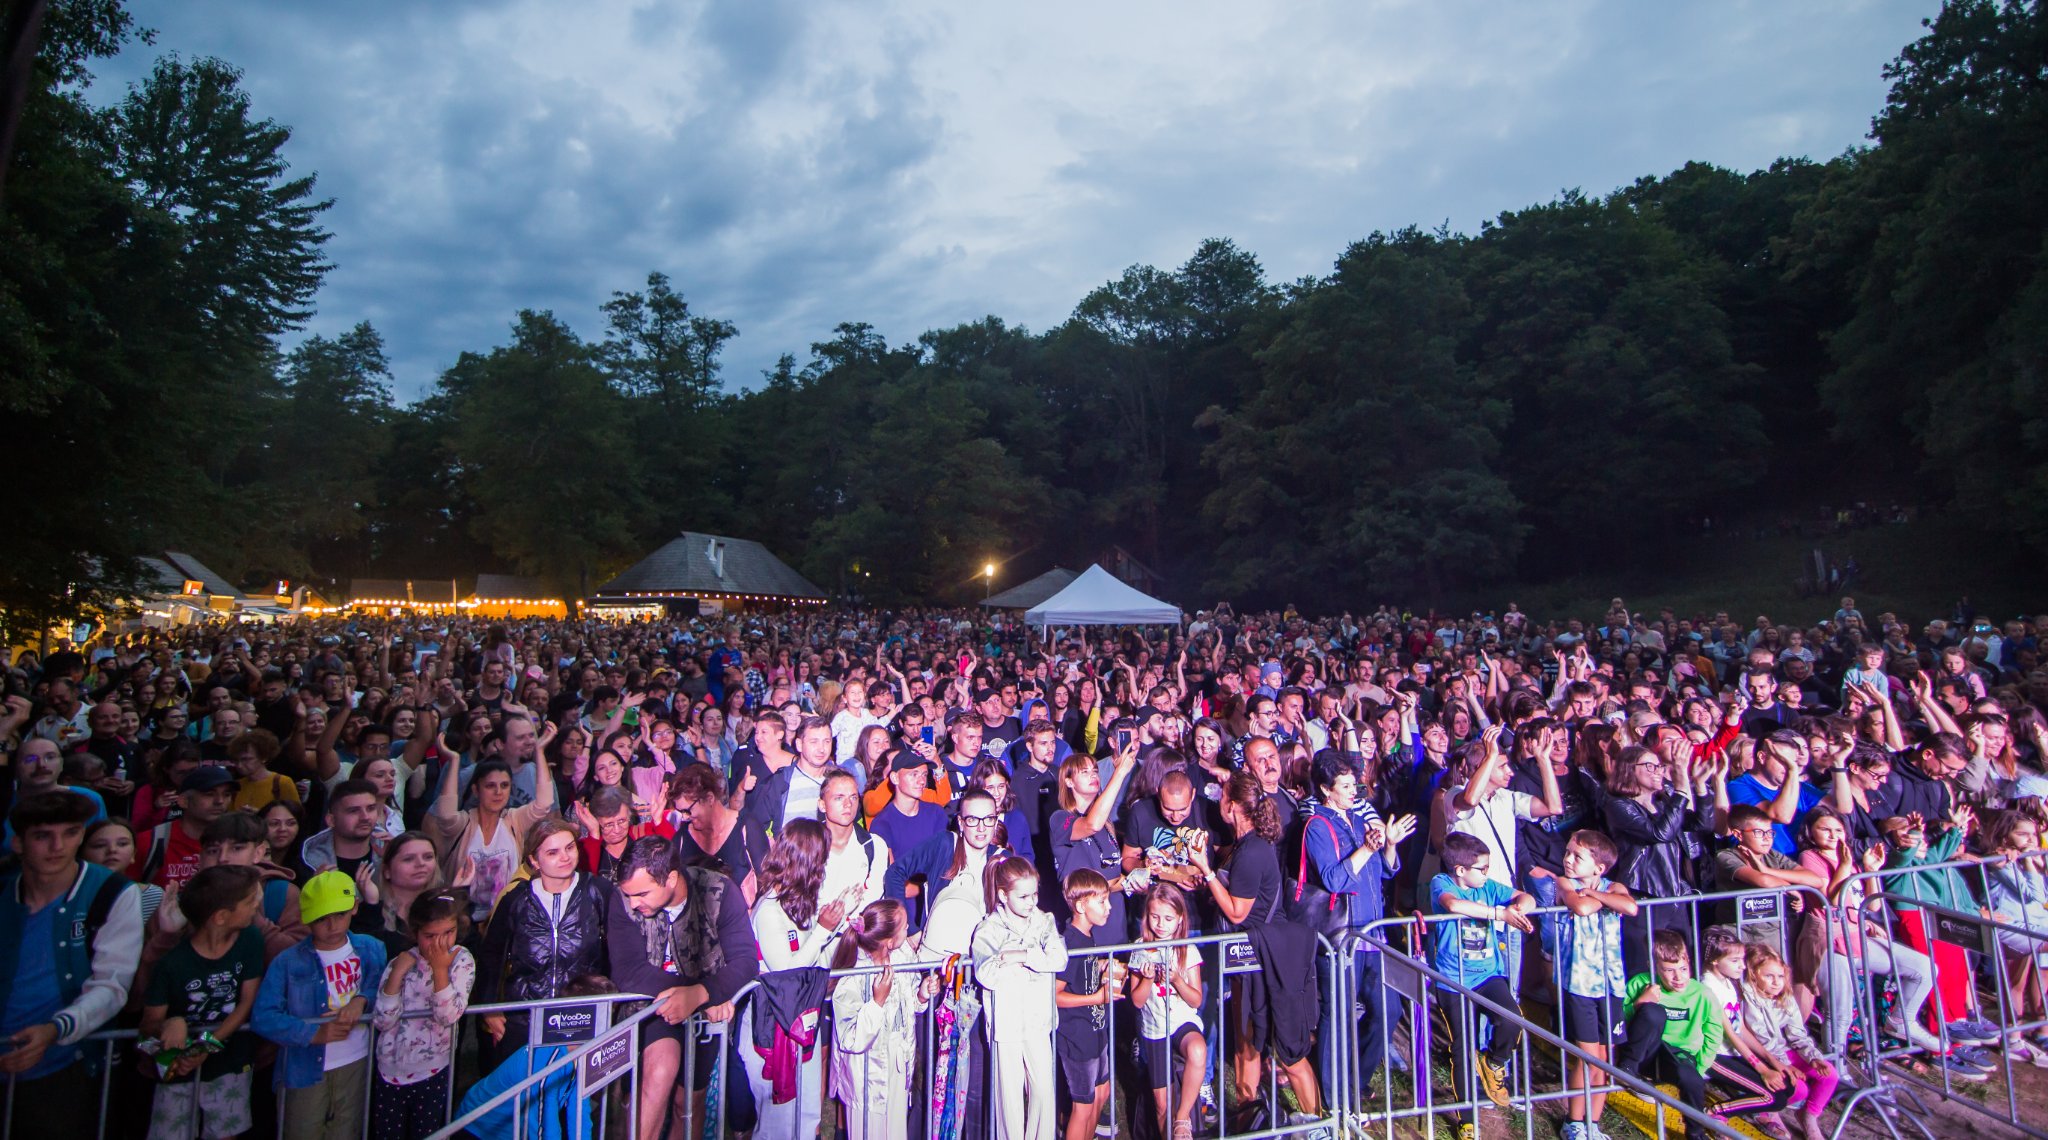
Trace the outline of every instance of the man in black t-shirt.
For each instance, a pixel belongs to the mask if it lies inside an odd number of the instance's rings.
[[[1146,865],[1155,877],[1189,890],[1200,882],[1201,872],[1194,866],[1193,847],[1211,840],[1201,803],[1185,771],[1168,771],[1156,796],[1131,803],[1124,822],[1122,857],[1126,872]]]
[[[1002,759],[1012,742],[1023,736],[1022,726],[1011,710],[1001,691],[984,687],[973,694],[974,706],[981,716],[982,730],[980,753],[983,758]]]

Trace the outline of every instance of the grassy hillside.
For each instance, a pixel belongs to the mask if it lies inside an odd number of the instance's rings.
[[[1809,624],[1833,614],[1840,593],[1801,598],[1795,588],[1804,557],[1817,547],[1839,564],[1853,555],[1860,564],[1860,578],[1848,590],[1868,619],[1889,610],[1917,629],[1932,617],[1945,616],[1959,597],[1967,595],[1980,614],[2001,618],[2048,611],[2048,581],[2040,558],[2012,543],[1946,516],[1926,516],[1905,524],[1874,527],[1816,538],[1727,536],[1683,540],[1670,569],[1626,575],[1588,575],[1490,592],[1484,599],[1461,599],[1463,605],[1496,610],[1512,600],[1537,617],[1600,617],[1611,597],[1622,596],[1633,610],[1652,612],[1668,607],[1683,616],[1724,610],[1745,627],[1760,613],[1782,622]]]

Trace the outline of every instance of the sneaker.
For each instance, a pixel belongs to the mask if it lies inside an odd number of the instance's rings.
[[[1583,1121],[1566,1121],[1561,1128],[1561,1140],[1590,1140],[1590,1135],[1587,1124]]]
[[[1458,1124],[1457,1133],[1457,1140],[1480,1140],[1477,1125],[1471,1122]]]
[[[1774,1112],[1758,1113],[1752,1119],[1757,1128],[1775,1140],[1791,1140],[1791,1134],[1778,1113]]]
[[[1497,1106],[1505,1108],[1509,1105],[1510,1095],[1505,1068],[1496,1064],[1483,1053],[1475,1053],[1475,1063],[1481,1084],[1486,1094]]]
[[[1982,1032],[1978,1024],[1967,1020],[1960,1020],[1949,1023],[1945,1028],[1948,1040],[1954,1045],[1969,1046],[1984,1046],[1996,1044],[1999,1039],[1998,1032],[1994,1028],[1989,1034]]]
[[[1966,1060],[1953,1054],[1927,1058],[1932,1067],[1946,1072],[1952,1080],[1972,1082],[1983,1082],[1988,1080],[1989,1070],[1971,1064]]]
[[[1989,1022],[1979,1015],[1967,1019],[1979,1035],[1991,1037],[1993,1045],[2003,1036],[2003,1029],[1996,1024]]]
[[[1952,1055],[1959,1057],[1966,1063],[1984,1069],[1987,1073],[1999,1070],[1999,1062],[1991,1053],[1984,1049],[1971,1046],[1961,1046],[1952,1050]]]

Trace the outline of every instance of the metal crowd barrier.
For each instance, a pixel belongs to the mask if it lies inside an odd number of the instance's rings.
[[[1970,958],[1968,985],[1983,1009],[1980,979],[1983,959],[1989,959],[1995,981],[1996,1016],[1983,1017],[2005,1036],[2048,1030],[2048,1017],[2024,1022],[2011,1007],[2008,968],[2000,934],[2018,934],[2041,943],[2034,953],[2048,952],[2048,932],[1943,906],[1885,889],[1886,880],[1926,872],[1976,874],[1997,868],[2018,857],[1958,858],[1935,864],[1857,872],[1844,881],[1843,895],[1859,884],[1865,887],[1861,912],[1845,901],[1832,906],[1831,915],[1844,925],[1870,923],[1884,927],[1893,978],[1900,981],[1900,951],[1925,959],[1930,990],[1921,1011],[1934,1010],[1935,1027],[1925,1031],[1938,1040],[1942,1055],[1951,1052],[1950,1023],[1968,1012],[1948,1010],[1940,982],[1936,942],[1959,946]],[[2006,1093],[1998,1107],[1958,1093],[1951,1071],[1935,1059],[1938,1082],[1913,1073],[1906,1062],[1927,1052],[1912,1043],[1907,1012],[1897,1011],[1907,1039],[1897,1047],[1885,1047],[1889,1019],[1881,1016],[1870,964],[1866,932],[1863,953],[1847,956],[1849,980],[1854,992],[1854,1015],[1863,1033],[1864,1061],[1856,1072],[1868,1078],[1843,1105],[1834,1137],[1840,1137],[1854,1114],[1866,1104],[1878,1110],[1878,1121],[1896,1138],[1902,1119],[1930,1140],[1935,1136],[1926,1123],[1929,1113],[1921,1094],[1931,1095],[2035,1137],[2048,1138],[2041,1119],[2024,1120],[2010,1056],[2003,1041],[1989,1048],[1997,1053]],[[1924,955],[1901,938],[1896,919],[1901,908],[1920,910],[1929,952]],[[1965,885],[1984,891],[1982,882]]]
[[[110,1095],[111,1075],[122,1042],[133,1042],[139,1037],[136,1029],[116,1029],[94,1032],[77,1043],[81,1051],[81,1064],[93,1045],[101,1048],[98,1082],[95,1140],[104,1140]],[[0,1117],[0,1140],[11,1137],[15,1113],[17,1077],[11,1073],[7,1078],[4,1111],[4,1117]],[[212,1027],[200,1026],[199,1031],[206,1031]]]
[[[1622,923],[1622,938],[1627,940],[1630,926],[1640,926],[1644,962],[1650,960],[1658,910],[1685,911],[1689,944],[1697,955],[1703,929],[1715,925],[1733,925],[1745,941],[1755,941],[1754,931],[1777,924],[1777,949],[1789,964],[1793,960],[1792,945],[1796,938],[1795,919],[1809,913],[1824,913],[1828,905],[1824,893],[1817,888],[1794,887],[1782,889],[1751,889],[1637,899],[1638,921]],[[1457,916],[1444,914],[1387,917],[1357,929],[1366,941],[1352,941],[1353,954],[1366,954],[1368,941],[1391,945],[1409,957],[1426,960],[1429,950],[1415,938],[1432,927],[1457,920]],[[1538,929],[1520,937],[1523,944],[1542,942],[1545,922],[1569,920],[1572,916],[1567,907],[1558,905],[1534,907],[1527,914]],[[1550,954],[1549,978],[1558,1020],[1552,1029],[1564,1033],[1562,996],[1566,991],[1566,963],[1561,955]],[[1383,975],[1382,985],[1413,1001],[1420,986],[1418,978],[1397,961],[1391,977]],[[1717,923],[1707,909],[1722,903],[1734,904],[1734,922]],[[1523,979],[1519,962],[1508,980],[1511,989],[1519,998]],[[1785,902],[1794,897],[1801,899],[1801,909],[1795,913]],[[1384,1015],[1379,1022],[1383,1034],[1391,1022]],[[1386,1049],[1393,1047],[1391,1039],[1381,1042]],[[1372,1075],[1360,1074],[1360,1086]]]
[[[1537,1091],[1533,1075],[1533,1046],[1539,1042],[1607,1076],[1609,1090],[1626,1090],[1649,1102],[1657,1113],[1657,1135],[1665,1136],[1664,1109],[1676,1110],[1690,1126],[1715,1136],[1740,1137],[1739,1133],[1711,1115],[1692,1108],[1639,1077],[1588,1053],[1559,1035],[1524,1018],[1519,1010],[1496,1003],[1417,958],[1385,943],[1369,939],[1362,930],[1345,936],[1339,947],[1345,953],[1358,952],[1366,942],[1419,982],[1412,999],[1410,1032],[1419,1040],[1427,1040],[1437,990],[1459,996],[1459,1040],[1476,1049],[1479,1013],[1498,1025],[1512,1025],[1520,1031],[1516,1068],[1510,1088],[1510,1108],[1522,1111],[1524,1137],[1534,1140],[1536,1105],[1595,1094],[1594,1090],[1573,1090],[1561,1064],[1558,1090]],[[1494,1102],[1478,1093],[1475,1067],[1466,1064],[1466,1088],[1452,1090],[1452,1101],[1437,1101],[1427,1059],[1432,1050],[1418,1049],[1424,1059],[1415,1072],[1413,1101],[1409,1107],[1396,1107],[1390,1089],[1386,1107],[1373,1114],[1353,1114],[1362,1131],[1376,1123],[1388,1140],[1393,1138],[1397,1121],[1417,1120],[1433,1134],[1436,1114],[1457,1111],[1476,1123],[1480,1112],[1499,1109]],[[1355,1043],[1341,1037],[1349,1053],[1356,1054]],[[1339,1018],[1341,1029],[1348,1018]]]
[[[1322,1113],[1315,1119],[1232,1135],[1227,1128],[1240,1104],[1232,1104],[1231,1018],[1222,1005],[1225,986],[1244,984],[1259,968],[1254,964],[1230,967],[1223,947],[1248,943],[1243,934],[1204,935],[1157,943],[1136,942],[1088,949],[1083,956],[1127,954],[1138,950],[1190,946],[1201,948],[1205,972],[1202,1024],[1210,1046],[1219,1134],[1248,1140],[1315,1133],[1361,1135],[1380,1129],[1391,1138],[1396,1121],[1430,1118],[1445,1111],[1478,1112],[1494,1107],[1468,1083],[1447,1101],[1437,1100],[1430,1079],[1432,1013],[1438,987],[1460,995],[1461,1040],[1472,1042],[1479,1018],[1516,1025],[1523,1033],[1512,1104],[1526,1113],[1524,1134],[1534,1137],[1532,1107],[1599,1091],[1571,1089],[1561,1063],[1558,1089],[1536,1089],[1530,1062],[1531,1043],[1538,1042],[1609,1077],[1608,1090],[1628,1089],[1660,1108],[1671,1107],[1692,1121],[1697,1114],[1640,1080],[1591,1057],[1565,1039],[1561,1023],[1543,1027],[1456,984],[1426,963],[1427,946],[1414,937],[1455,916],[1387,918],[1346,934],[1336,945],[1320,939],[1319,960],[1335,988],[1325,1003],[1334,1023],[1319,1027],[1332,1041],[1339,1072],[1317,1071]],[[605,1135],[608,1096],[584,1096],[623,1078],[629,1105],[629,1128],[637,1139],[640,1071],[637,1027],[654,1012],[652,1005],[613,1025],[606,1015],[562,1056],[536,1070],[529,1048],[526,1076],[476,1109],[456,1119],[453,1107],[460,1090],[452,1070],[448,1084],[449,1123],[434,1136],[447,1137],[510,1103],[518,1137],[529,1137],[528,1116],[552,1080],[577,1078],[579,1102],[595,1099],[597,1136]],[[2048,1140],[2048,1131],[2022,1120],[2009,1057],[2003,1060],[2007,1089],[2003,1105],[1991,1106],[1958,1096],[1946,1073],[1937,1085],[1894,1065],[1916,1050],[1882,1048],[1875,998],[1863,957],[1852,958],[1852,982],[1869,1049],[1864,1081],[1842,1106],[1837,1138],[1865,1103],[1884,1110],[1878,1121],[1896,1135],[1899,1115],[1926,1134],[1919,1093],[1947,1096],[1978,1113]],[[1837,922],[1859,921],[1870,916],[1850,913],[1845,904],[1830,904],[1812,887],[1777,891],[1751,890],[1636,900],[1643,915],[1635,924],[1646,938],[1662,923],[1651,917],[1659,909],[1687,911],[1683,924],[1697,952],[1699,930],[1713,921],[1705,909],[1726,901],[1735,905],[1735,925],[1746,932],[1760,923],[1777,922],[1788,963],[1797,927],[1783,900],[1798,894]],[[2001,932],[2048,939],[2048,933],[1874,891],[1865,907],[1904,902],[1922,908],[1941,922],[1940,933],[1966,941],[1993,960],[2000,1022],[2008,1032],[2048,1029],[2048,1020],[2012,1023]],[[1369,1107],[1363,1097],[1374,1074],[1358,1072],[1363,1052],[1357,1013],[1361,1002],[1376,1002],[1382,1058],[1397,1046],[1397,1020],[1405,1020],[1414,1075],[1411,1103],[1398,1106],[1390,1084],[1383,1107]],[[549,1011],[577,1008],[610,1010],[623,1003],[650,1000],[641,995],[610,994],[532,1002],[469,1006],[466,1019],[495,1014],[526,1014],[533,1045]],[[97,1140],[105,1140],[113,1065],[122,1063],[137,1031],[113,1028],[86,1037],[85,1049],[99,1053]],[[952,964],[963,985],[973,985],[970,963],[924,960],[895,966],[903,985]],[[711,1123],[684,1119],[675,1140],[701,1140],[726,1134],[721,1104],[707,1105]],[[929,1075],[938,1051],[938,1019],[929,1008],[919,1023],[919,1071]],[[1258,1095],[1272,1121],[1282,1120],[1279,1067],[1267,1063]],[[1355,956],[1371,951],[1381,955],[1380,993],[1359,993]],[[746,1075],[727,1071],[729,1051],[720,1045],[712,1088],[722,1090]],[[1119,1023],[1133,1014],[1121,998],[1108,1005],[1106,1033],[1118,1044]],[[911,1090],[923,1099],[928,1136],[935,1135],[936,1109],[928,1079]],[[1985,869],[2005,860],[1956,860],[1911,871]],[[684,1048],[679,1083],[686,1090],[695,1082],[697,1049]],[[1948,1016],[1937,985],[1928,1003],[1936,1010],[1944,1049]],[[1551,955],[1551,980],[1557,994],[1565,993],[1563,955]],[[864,965],[830,973],[830,982],[877,973],[882,967]],[[1536,922],[1569,916],[1564,906],[1535,908],[1529,915]],[[3,1140],[11,1135],[16,1086],[9,1080]],[[1878,880],[1907,873],[1901,868],[1852,875],[1852,881]],[[725,1026],[706,1026],[698,1014],[698,1040],[724,1037]],[[1114,1095],[1103,1123],[1125,1134]],[[373,1061],[365,1070],[365,1080],[374,1083],[375,1027],[365,1018]],[[583,1075],[598,1056],[619,1068]],[[735,1021],[750,1012],[743,995],[735,999]],[[1715,1120],[1698,1121],[1716,1134],[1732,1134]],[[1829,1057],[1845,1074],[1851,1071],[1844,1056]],[[197,1096],[193,1097],[193,1136],[199,1129]],[[363,1134],[368,1133],[370,1097],[366,1095]],[[983,1099],[983,1112],[994,1112],[993,1097]],[[1149,1100],[1130,1102],[1150,1112]],[[614,1056],[622,1047],[631,1059]]]
[[[1320,1088],[1323,1112],[1314,1119],[1240,1134],[1228,1131],[1231,1111],[1224,1078],[1230,1061],[1230,1020],[1223,1015],[1221,978],[1247,978],[1260,971],[1256,964],[1224,968],[1220,949],[1213,954],[1204,952],[1205,983],[1202,1013],[1211,1048],[1210,1057],[1217,1067],[1218,1131],[1212,1134],[1247,1140],[1320,1134],[1334,1136],[1353,1107],[1341,1086]],[[576,1071],[607,1042],[630,1034],[636,1060],[623,1071],[628,1102],[635,1107],[629,1134],[637,1138],[639,1089],[637,1026],[653,1012],[652,1006],[600,1033],[598,1038],[545,1065],[433,1134],[430,1140],[444,1140],[507,1104],[519,1104],[564,1072]],[[1140,950],[1194,946],[1208,950],[1249,941],[1242,933],[1190,937],[1171,941],[1126,943],[1091,948],[1078,957],[1121,955]],[[963,985],[973,985],[971,965],[964,960],[924,960],[894,965],[899,984],[915,984],[925,975],[952,966]],[[690,1140],[725,1135],[725,1116],[716,1103],[706,1104],[711,1124],[684,1119],[670,1136]],[[921,1021],[919,1066],[929,1076],[938,1054],[938,1020],[929,1009]],[[1279,1070],[1269,1064],[1265,1066],[1262,1095],[1270,1119],[1280,1119]],[[734,1020],[708,1030],[715,1037],[722,1037],[728,1026],[745,1025],[755,982],[734,999]],[[922,1096],[928,1136],[937,1135],[937,1104],[928,1091],[935,1082],[929,1079],[913,1086],[912,1094]],[[826,1006],[829,1010],[831,989],[842,979],[877,974],[883,967],[864,965],[829,972]],[[534,1009],[595,1001],[584,998],[517,1006],[473,1007],[472,1013]],[[719,1048],[712,1088],[727,1088],[726,1081],[746,1078],[728,1071],[727,1049]],[[1107,1006],[1106,1034],[1117,1042],[1119,1014],[1131,1016],[1121,998]],[[685,1047],[678,1088],[688,1089],[694,1083],[696,1050]],[[1117,1117],[1118,1099],[1112,1095],[1104,1123],[1127,1136]],[[994,1098],[984,1096],[980,1102],[985,1118],[994,1112]],[[1326,940],[1320,940],[1320,954],[1329,960],[1336,953]],[[822,1038],[814,1064],[825,1065],[826,1046]],[[611,1001],[647,1000],[636,995],[605,995]],[[966,1032],[977,1035],[983,1031],[977,1023]],[[518,1135],[529,1135],[522,1122]],[[961,1048],[971,1048],[963,1034]],[[1346,1007],[1333,1000],[1332,1009]],[[701,1024],[701,1013],[691,1019]],[[985,1072],[979,1084],[988,1084]],[[1327,1026],[1324,1032],[1341,1032]]]

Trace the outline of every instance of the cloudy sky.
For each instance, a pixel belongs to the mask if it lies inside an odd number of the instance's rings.
[[[841,321],[868,321],[892,342],[991,313],[1039,331],[1063,319],[1087,290],[1137,263],[1178,266],[1204,236],[1228,236],[1259,255],[1273,280],[1324,273],[1349,240],[1411,223],[1460,229],[1575,186],[1594,194],[1695,159],[1748,170],[1782,155],[1832,156],[1862,140],[1886,90],[1880,71],[1938,7],[1937,0],[1761,0],[1668,4],[1628,0],[1354,0],[1326,3],[1043,1],[1027,5],[889,0],[350,0],[130,0],[158,40],[103,68],[98,98],[113,98],[161,52],[218,56],[242,68],[259,112],[294,128],[289,157],[334,198],[330,273],[311,331],[332,333],[367,318],[385,335],[402,400],[421,393],[460,351],[498,345],[518,308],[547,308],[594,336],[602,300],[663,270],[699,312],[735,321],[741,333],[725,356],[728,385],[751,385],[782,351],[799,355]]]

